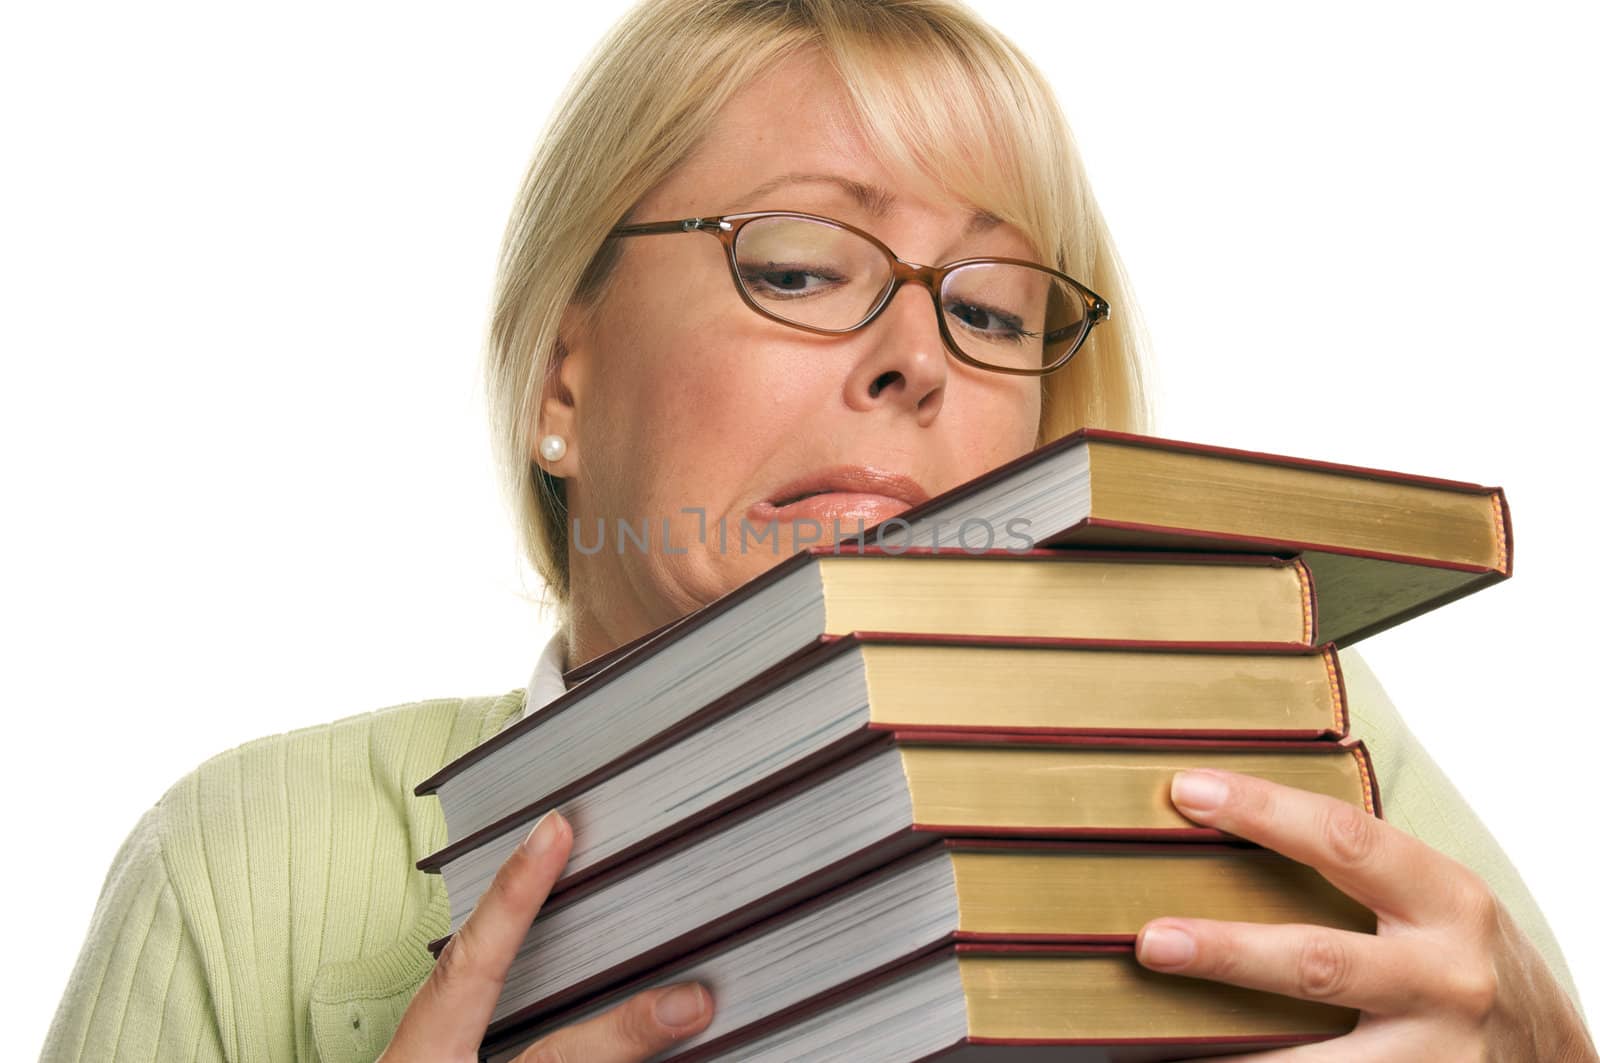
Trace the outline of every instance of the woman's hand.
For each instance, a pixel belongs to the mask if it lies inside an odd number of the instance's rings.
[[[568,860],[572,841],[570,826],[557,812],[548,813],[502,866],[468,918],[444,947],[433,970],[414,996],[379,1063],[476,1063],[478,1050],[511,963],[532,922]],[[631,1063],[644,1060],[706,1027],[712,1012],[709,992],[696,984],[688,983],[640,992],[593,1019],[553,1032],[516,1057],[517,1063],[557,1063],[562,1060],[591,1063]]]
[[[1137,940],[1138,959],[1153,970],[1209,979],[1359,1009],[1362,1017],[1351,1033],[1328,1041],[1226,1059],[1296,1063],[1359,1060],[1369,1063],[1427,1060],[1561,1063],[1597,1060],[1593,1044],[1575,1008],[1537,951],[1484,881],[1470,869],[1348,802],[1240,774],[1206,769],[1178,772],[1171,789],[1174,804],[1189,819],[1259,843],[1316,869],[1336,887],[1377,913],[1377,936],[1300,924],[1278,925],[1164,917],[1145,924]]]

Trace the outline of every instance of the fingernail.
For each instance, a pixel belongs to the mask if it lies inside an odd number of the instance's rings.
[[[1161,967],[1174,967],[1186,964],[1195,956],[1195,945],[1191,935],[1177,928],[1167,925],[1153,925],[1147,927],[1139,940],[1138,957],[1143,964]]]
[[[658,998],[655,1008],[655,1014],[658,1021],[667,1026],[682,1026],[692,1023],[700,1017],[704,1009],[703,992],[697,984],[683,984],[675,987]]]
[[[524,841],[522,846],[529,855],[537,856],[548,850],[555,840],[558,831],[557,822],[560,813],[553,809],[541,817]]]
[[[1210,772],[1202,770],[1196,771],[1187,770],[1176,773],[1171,785],[1171,794],[1173,802],[1182,808],[1198,811],[1211,811],[1221,806],[1226,800],[1228,793],[1227,783],[1220,777]]]

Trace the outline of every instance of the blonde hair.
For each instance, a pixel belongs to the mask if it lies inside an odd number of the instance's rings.
[[[886,164],[917,186],[988,210],[1030,237],[1042,261],[1077,278],[1106,299],[1112,311],[1066,368],[1042,378],[1041,444],[1087,424],[1143,432],[1150,421],[1142,354],[1148,346],[1121,263],[1087,180],[1074,140],[1045,78],[1014,44],[955,0],[643,0],[622,18],[593,50],[562,96],[526,172],[501,245],[485,364],[494,452],[519,524],[521,546],[564,620],[570,605],[566,510],[563,486],[533,461],[541,391],[557,347],[557,326],[569,303],[587,307],[602,299],[622,241],[606,241],[607,232],[694,149],[724,103],[742,87],[792,54],[812,48],[832,62],[864,131]]]

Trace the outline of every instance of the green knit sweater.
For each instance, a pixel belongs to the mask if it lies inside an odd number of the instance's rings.
[[[178,782],[140,820],[113,860],[73,973],[47,1036],[44,1061],[318,1060],[324,1063],[368,1063],[379,1055],[433,962],[425,943],[449,931],[449,908],[440,877],[416,871],[414,862],[446,843],[443,820],[434,798],[414,797],[414,784],[518,718],[527,692],[519,688],[502,696],[418,701],[254,741],[212,758]],[[1358,653],[1343,650],[1354,732],[1366,740],[1374,757],[1387,819],[1484,875],[1576,999],[1570,973],[1540,911],[1498,845],[1412,736]]]

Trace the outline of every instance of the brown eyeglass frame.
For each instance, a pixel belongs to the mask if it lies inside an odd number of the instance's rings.
[[[610,231],[611,238],[701,231],[716,236],[723,246],[734,285],[744,303],[762,316],[787,326],[820,335],[842,335],[865,328],[888,306],[904,283],[920,284],[931,293],[941,337],[949,353],[963,363],[985,371],[1037,377],[1059,370],[1081,349],[1095,325],[1109,318],[1110,308],[1106,300],[1066,274],[1032,261],[1002,257],[972,257],[936,267],[906,262],[872,234],[841,221],[808,213],[788,211],[760,211],[617,226]],[[882,296],[860,322],[848,329],[833,330],[802,324],[780,317],[758,304],[747,290],[739,274],[735,245],[738,232],[751,221],[774,217],[788,217],[822,223],[855,234],[877,247],[892,264],[892,279]],[[950,334],[940,302],[940,290],[949,273],[966,266],[997,263],[1019,265],[1041,270],[1067,283],[1085,302],[1085,323],[1075,344],[1053,364],[1037,369],[1001,367],[981,362],[965,354]]]

